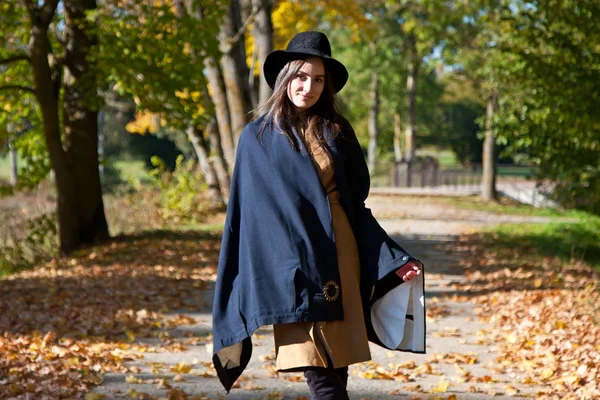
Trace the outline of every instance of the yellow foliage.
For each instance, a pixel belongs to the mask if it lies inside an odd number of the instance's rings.
[[[274,33],[274,49],[284,49],[292,37],[298,32],[317,29],[320,23],[326,22],[330,25],[332,30],[343,27],[349,27],[351,31],[351,37],[354,42],[358,42],[362,38],[368,40],[376,35],[376,29],[363,13],[358,2],[354,0],[329,0],[326,4],[320,0],[284,0],[277,3],[274,7],[271,15]],[[251,24],[245,37],[247,64],[251,66],[254,47],[254,39],[251,33]],[[259,74],[261,66],[256,63],[254,67],[255,74]]]
[[[274,44],[275,48],[280,49],[284,48],[293,35],[301,31],[314,30],[318,23],[315,13],[310,11],[314,10],[316,5],[322,4],[322,2],[311,0],[300,2],[292,0],[282,1],[273,9],[272,18],[274,33]]]
[[[140,134],[153,133],[157,132],[160,127],[161,123],[160,117],[148,111],[143,111],[136,113],[136,119],[130,122],[126,126],[126,130],[131,133],[136,133]]]
[[[197,91],[190,92],[187,88],[183,91],[176,91],[176,96],[181,99],[186,100],[190,99],[195,102],[196,102],[200,101],[201,97],[201,92]]]
[[[272,16],[275,38],[275,48],[284,48],[288,41],[296,32],[315,29],[320,22],[326,22],[330,25],[332,30],[349,27],[352,33],[352,39],[357,42],[362,34],[369,38],[375,35],[376,31],[370,20],[364,15],[357,0],[331,0],[327,2],[327,6],[323,9],[323,2],[319,0],[287,0],[280,2],[273,11]],[[322,21],[317,17],[322,14]]]

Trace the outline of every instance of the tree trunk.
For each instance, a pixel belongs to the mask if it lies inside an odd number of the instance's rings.
[[[12,186],[16,186],[18,183],[18,173],[17,154],[15,146],[12,138],[9,138],[8,143],[10,163],[10,167],[11,175],[10,182]],[[11,133],[13,132],[9,132],[9,134]]]
[[[96,0],[64,0],[66,49],[64,75],[63,126],[65,157],[68,173],[68,191],[67,196],[73,199],[74,206],[67,209],[59,207],[58,211],[60,224],[65,224],[61,230],[61,249],[63,253],[68,253],[84,244],[90,244],[107,239],[109,235],[107,222],[105,216],[99,170],[98,139],[98,112],[92,106],[97,96],[97,90],[94,67],[89,61],[90,48],[96,44],[97,39],[89,25],[85,22],[86,12],[96,9]],[[66,177],[57,175],[57,182]]]
[[[257,60],[260,70],[260,77],[258,103],[259,107],[265,104],[272,94],[272,91],[265,79],[262,67],[267,56],[273,49],[273,27],[271,17],[272,5],[270,0],[252,0],[253,7],[258,9],[253,26],[253,32],[254,42],[257,54]]]
[[[368,130],[369,137],[367,162],[369,170],[372,174],[375,167],[375,162],[379,129],[378,128],[379,99],[378,86],[378,72],[373,68],[371,74],[370,94],[371,104],[369,109]]]
[[[78,236],[79,224],[78,210],[79,202],[75,188],[75,181],[62,143],[59,112],[59,96],[61,85],[61,67],[52,53],[48,36],[48,26],[56,9],[46,8],[41,10],[31,6],[29,12],[32,27],[29,48],[36,97],[39,103],[44,127],[44,136],[56,184],[57,194],[57,209],[60,246],[61,253],[68,253],[82,243]]]
[[[226,171],[232,170],[235,159],[235,148],[227,96],[223,79],[220,68],[213,58],[212,57],[205,59],[205,72],[209,83],[211,87],[211,97],[214,104],[219,134],[220,132],[220,141],[227,166]]]
[[[215,106],[216,116],[220,134],[218,150],[220,152],[222,160],[225,164],[225,171],[228,171],[228,165],[232,166],[235,158],[235,148],[231,125],[230,115],[224,81],[219,65],[213,56],[207,56],[204,60],[204,71],[209,85],[211,89],[210,92],[205,87],[205,94],[209,94],[206,98],[210,98]],[[197,21],[203,21],[205,16],[202,4],[198,3],[191,3],[192,8],[191,13]],[[178,2],[174,2],[177,8],[184,8]]]
[[[208,135],[214,155],[208,159],[213,166],[219,181],[223,200],[227,202],[230,190],[230,176],[227,170],[227,165],[223,156],[223,152],[220,143],[220,135],[218,129],[218,124],[214,120],[206,126]]]
[[[402,142],[402,134],[401,117],[399,112],[394,113],[394,138],[393,140],[395,163],[401,162],[403,158],[402,147],[401,140]]]
[[[250,59],[248,75],[246,77],[251,109],[257,109],[259,98],[258,87],[260,83],[255,75],[256,67],[256,63],[258,56],[257,47],[255,38],[254,39],[254,43]],[[241,20],[248,22],[252,19],[250,26],[252,30],[252,34],[254,37],[254,31],[253,24],[255,24],[255,17],[256,13],[254,10],[253,4],[254,0],[240,0]]]
[[[486,109],[485,136],[483,147],[483,153],[482,157],[483,163],[483,170],[481,191],[483,200],[488,201],[496,201],[497,197],[496,188],[496,148],[495,137],[493,131],[492,119],[493,119],[495,108],[495,97],[493,94],[488,100]]]
[[[227,163],[224,154],[218,124],[216,119],[212,118],[206,129],[212,154],[209,160],[213,166],[217,176],[220,187],[223,200],[227,200],[230,188],[230,177],[228,171]]]
[[[408,66],[407,86],[408,100],[407,98],[408,121],[405,133],[405,141],[406,161],[411,162],[415,155],[416,149],[415,143],[416,127],[416,112],[417,80],[421,61],[417,53],[415,40],[412,34],[407,40],[410,56],[410,60]]]
[[[203,136],[203,132],[196,127],[190,125],[186,131],[188,137],[194,148],[201,169],[205,178],[207,184],[210,197],[214,205],[221,207],[225,204],[224,203],[217,176],[215,170],[209,161],[209,151],[208,146]]]
[[[239,0],[232,0],[229,10],[225,18],[219,35],[220,47],[223,53],[221,60],[221,66],[226,90],[234,141],[236,143],[245,125],[250,121],[251,117],[250,113],[252,109],[247,80],[248,74],[248,68],[246,64],[245,42],[242,35],[236,35],[242,26],[241,15],[241,9]]]
[[[104,126],[105,112],[102,108],[98,113],[98,148],[99,170],[100,181],[102,185],[105,179],[104,170],[104,140],[105,142]]]

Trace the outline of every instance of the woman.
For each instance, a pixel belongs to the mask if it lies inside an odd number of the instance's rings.
[[[363,154],[352,128],[336,108],[336,95],[347,82],[348,72],[343,65],[332,57],[328,38],[320,32],[303,32],[295,36],[284,51],[273,51],[264,63],[265,76],[274,93],[261,111],[261,116],[246,127],[239,140],[219,264],[213,311],[214,365],[223,384],[228,391],[249,362],[252,348],[250,337],[260,326],[273,324],[278,371],[304,371],[313,399],[346,399],[347,366],[370,359],[368,339],[389,348],[424,353],[424,315],[422,265],[388,237],[364,205],[369,189],[369,175]]]

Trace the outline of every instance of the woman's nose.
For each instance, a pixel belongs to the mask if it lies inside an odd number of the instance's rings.
[[[304,83],[304,90],[306,93],[310,93],[312,88],[312,81],[311,79],[307,79]]]

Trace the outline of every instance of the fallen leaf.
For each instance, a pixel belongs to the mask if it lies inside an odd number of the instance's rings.
[[[443,380],[437,385],[432,387],[429,391],[431,393],[445,393],[449,387],[451,382]]]
[[[85,394],[84,400],[101,400],[106,398],[106,395],[93,392],[89,392]]]

